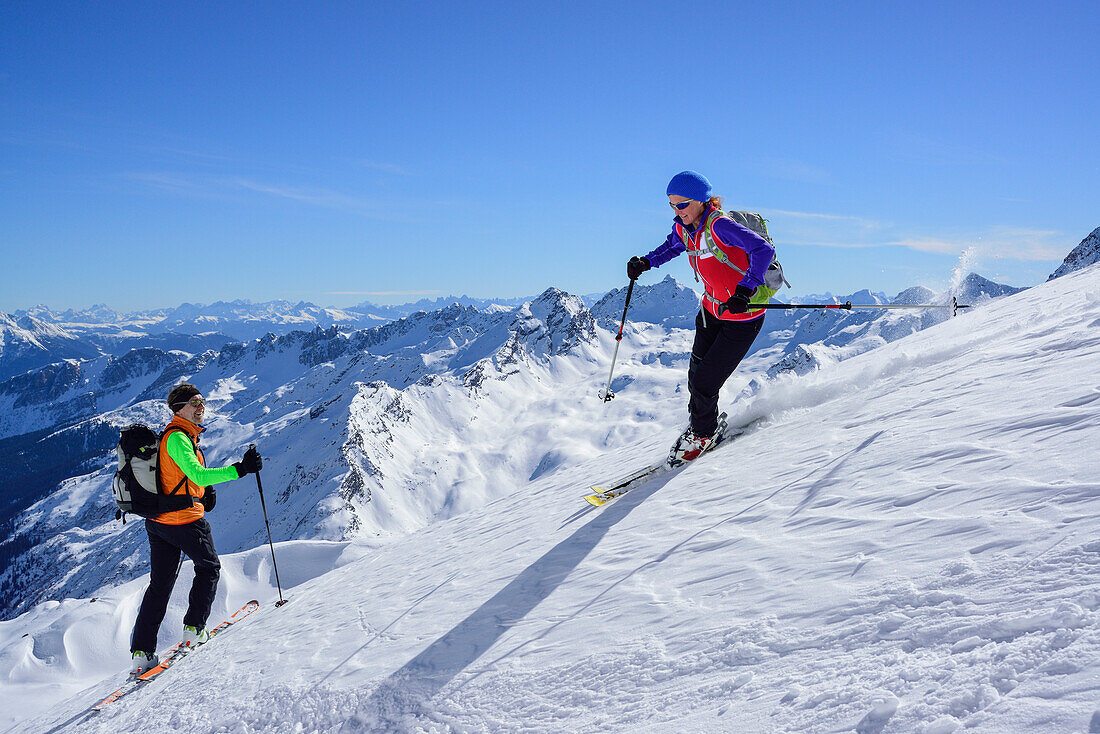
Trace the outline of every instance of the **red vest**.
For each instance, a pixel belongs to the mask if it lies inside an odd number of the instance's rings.
[[[685,246],[691,264],[704,288],[703,307],[715,318],[728,321],[751,321],[764,315],[763,308],[742,313],[731,313],[727,311],[718,316],[718,306],[730,299],[744,275],[715,257],[705,239],[709,235],[713,244],[725,254],[731,264],[742,271],[747,271],[749,267],[748,254],[739,247],[725,244],[713,231],[713,222],[708,220],[719,218],[716,211],[711,209],[694,234],[690,234],[678,220],[675,224],[675,229]]]

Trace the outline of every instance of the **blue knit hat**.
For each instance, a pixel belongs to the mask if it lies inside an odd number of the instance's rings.
[[[711,183],[702,175],[691,170],[678,173],[670,180],[665,195],[678,195],[692,200],[704,202],[708,201],[711,196]]]

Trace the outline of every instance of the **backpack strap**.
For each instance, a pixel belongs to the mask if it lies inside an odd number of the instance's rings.
[[[743,276],[747,276],[747,272],[739,268],[731,262],[723,251],[714,244],[713,224],[719,216],[725,216],[735,223],[745,227],[762,237],[771,244],[772,242],[769,236],[757,231],[746,223],[738,222],[736,217],[731,217],[725,213],[717,210],[706,220],[703,240],[714,257]],[[774,254],[768,270],[778,269],[778,276],[787,287],[792,287],[786,279],[778,262],[778,255]],[[775,285],[777,290],[779,285]]]
[[[731,262],[728,256],[715,243],[715,238],[713,232],[713,227],[714,223],[717,219],[727,215],[720,210],[716,209],[708,216],[704,226],[704,237],[701,239],[710,252],[718,261],[739,273],[743,276],[747,275],[746,271],[739,268]]]
[[[186,487],[188,479],[184,474],[184,478],[170,491],[164,493],[169,496],[181,496],[180,490]],[[160,441],[164,441],[172,432],[182,432],[187,433],[184,429],[178,426],[170,426],[160,435]],[[158,458],[157,467],[157,486],[161,487],[161,463]],[[195,498],[189,494],[185,495],[191,498],[191,505],[195,505]],[[195,444],[193,437],[187,434],[192,444],[194,450]]]

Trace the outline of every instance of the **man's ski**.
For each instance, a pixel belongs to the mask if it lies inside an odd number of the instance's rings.
[[[138,680],[148,682],[172,666],[178,660],[196,649],[184,646],[179,642],[159,664],[137,676]],[[253,600],[248,602],[228,619],[224,621],[209,631],[211,639],[231,625],[246,617],[259,607],[259,601]]]
[[[686,464],[681,463],[674,466],[670,464],[670,458],[659,463],[632,473],[618,480],[604,484],[592,486],[593,494],[583,497],[586,501],[595,506],[601,506],[654,478]],[[726,414],[720,415],[720,425],[721,429],[717,434],[718,440],[704,452],[704,455],[709,453],[727,441],[746,432],[748,426],[729,429],[725,424]]]
[[[122,697],[141,685],[152,680],[195,649],[185,646],[179,642],[169,650],[159,664],[136,676],[131,675],[123,685],[94,706],[90,710],[97,711]],[[234,613],[230,618],[224,621],[210,631],[211,638],[223,632],[231,625],[245,618],[259,607],[259,601],[251,600]]]

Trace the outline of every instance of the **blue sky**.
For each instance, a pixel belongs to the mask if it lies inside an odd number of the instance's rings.
[[[795,293],[897,291],[914,284],[945,288],[960,257],[984,275],[1019,286],[1040,282],[1100,221],[1100,40],[1100,2],[1068,3],[970,2],[726,3],[26,3],[0,8],[0,311],[42,303],[57,308],[106,304],[131,309],[240,298],[306,300],[325,305],[404,302],[437,295],[520,296],[555,286],[577,294],[600,292],[625,283],[625,261],[662,243],[671,222],[664,186],[676,171],[693,168],[708,176],[729,207],[764,212]],[[684,258],[643,278],[692,277]]]

